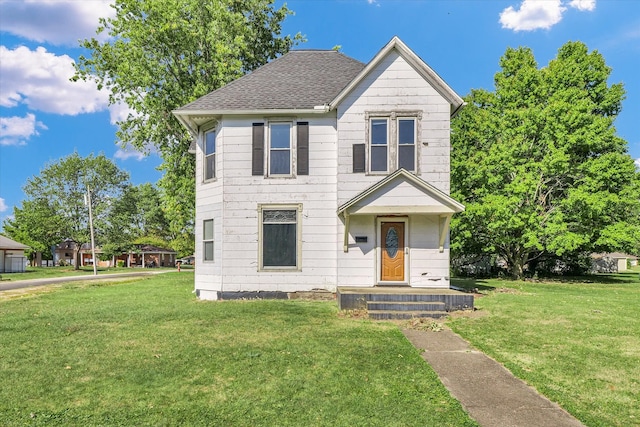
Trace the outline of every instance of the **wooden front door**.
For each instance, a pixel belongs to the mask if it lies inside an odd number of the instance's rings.
[[[381,273],[380,277],[381,281],[405,281],[405,244],[404,240],[405,234],[404,230],[405,222],[381,222]]]

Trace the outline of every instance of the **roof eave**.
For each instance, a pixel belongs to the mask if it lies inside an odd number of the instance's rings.
[[[178,117],[203,116],[241,115],[256,115],[275,116],[290,115],[313,114],[324,114],[331,110],[328,105],[323,105],[312,108],[296,109],[228,109],[187,110],[175,110],[171,112]]]
[[[188,114],[184,114],[181,110],[173,110],[172,113],[178,120],[189,132],[193,137],[197,137],[198,133],[198,127],[196,123],[192,120]]]

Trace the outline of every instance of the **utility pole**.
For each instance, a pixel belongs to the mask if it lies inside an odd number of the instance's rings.
[[[88,184],[87,186],[87,196],[85,199],[85,204],[87,204],[89,209],[89,220],[91,240],[91,246],[93,262],[93,267],[94,275],[97,275],[97,267],[95,250],[94,231],[93,227],[92,210],[91,194]]]

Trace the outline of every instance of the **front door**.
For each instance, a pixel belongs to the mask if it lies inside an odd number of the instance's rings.
[[[381,249],[382,253],[381,258],[381,281],[387,281],[400,282],[405,281],[405,241],[404,243],[405,234],[404,230],[405,222],[381,222]]]

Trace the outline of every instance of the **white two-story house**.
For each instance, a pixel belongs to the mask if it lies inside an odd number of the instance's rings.
[[[317,290],[335,291],[342,286],[366,288],[384,286],[449,289],[449,260],[448,237],[450,218],[465,208],[449,196],[450,176],[450,120],[463,105],[463,100],[421,59],[398,38],[393,38],[367,65],[336,51],[297,50],[287,53],[251,73],[173,112],[196,139],[196,250],[195,289],[200,299],[218,299],[232,294],[245,296]]]

